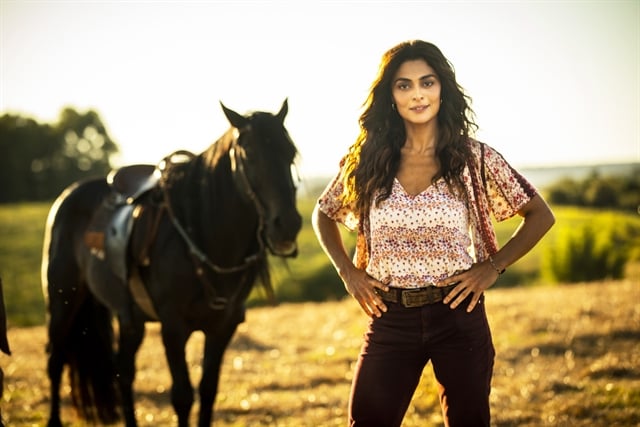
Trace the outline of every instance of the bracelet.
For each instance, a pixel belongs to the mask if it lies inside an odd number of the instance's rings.
[[[499,275],[502,275],[506,270],[505,268],[501,269],[498,268],[494,262],[494,261],[491,255],[489,255],[488,259],[491,265],[494,269]]]

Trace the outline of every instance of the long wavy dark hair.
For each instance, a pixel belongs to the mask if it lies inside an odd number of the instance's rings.
[[[453,66],[443,54],[438,47],[431,43],[419,40],[411,40],[396,45],[383,55],[376,78],[372,84],[367,99],[363,105],[364,111],[359,119],[360,133],[344,160],[343,171],[344,188],[343,199],[346,203],[354,202],[358,214],[367,216],[375,195],[375,205],[389,197],[394,179],[399,168],[402,148],[406,139],[406,132],[403,119],[392,107],[392,80],[400,66],[408,60],[424,60],[436,73],[441,83],[441,95],[442,101],[437,118],[439,127],[436,154],[440,162],[440,170],[433,180],[443,177],[446,183],[464,197],[464,188],[462,180],[462,173],[465,163],[471,154],[467,141],[469,137],[477,128],[474,119],[474,113],[470,106],[471,98],[465,94],[463,88],[457,83]]]

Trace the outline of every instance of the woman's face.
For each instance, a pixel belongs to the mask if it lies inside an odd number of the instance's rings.
[[[425,124],[434,119],[437,115],[440,107],[441,99],[441,86],[440,81],[434,70],[423,59],[405,61],[399,68],[392,81],[392,96],[398,113],[405,121],[414,124]]]

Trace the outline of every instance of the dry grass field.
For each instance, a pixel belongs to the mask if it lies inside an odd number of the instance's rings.
[[[490,290],[485,301],[493,329],[497,356],[491,401],[494,426],[640,426],[640,282],[623,281],[548,287]],[[353,300],[322,303],[284,304],[277,307],[250,309],[227,353],[216,408],[216,426],[346,426],[346,408],[353,362],[357,355],[366,319]],[[48,387],[44,349],[46,337],[44,327],[10,329],[9,337],[14,356],[0,355],[0,364],[5,370],[5,393],[1,402],[2,414],[8,426],[41,426],[45,424],[48,408]],[[169,426],[175,423],[168,393],[170,380],[156,324],[151,324],[138,357],[136,383],[138,418],[141,426]],[[405,420],[405,427],[442,425],[429,366]],[[202,336],[196,333],[188,343],[188,355],[194,382],[198,381]],[[64,419],[68,426],[81,426],[71,408],[67,391],[63,391]]]

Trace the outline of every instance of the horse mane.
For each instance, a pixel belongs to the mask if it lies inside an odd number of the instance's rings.
[[[214,169],[220,160],[220,158],[228,153],[231,147],[237,139],[239,133],[236,128],[230,127],[221,137],[203,152],[199,155],[203,158],[203,167]]]

